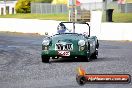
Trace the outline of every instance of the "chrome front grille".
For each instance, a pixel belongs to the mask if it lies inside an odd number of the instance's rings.
[[[55,49],[58,50],[73,50],[73,44],[69,43],[64,44],[58,43],[55,45]]]

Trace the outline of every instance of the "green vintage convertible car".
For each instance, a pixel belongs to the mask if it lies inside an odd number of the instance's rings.
[[[81,58],[81,59],[89,62],[90,60],[90,59],[94,58],[97,59],[98,53],[99,44],[98,40],[96,36],[90,36],[90,27],[88,23],[84,23],[68,22],[61,22],[57,28],[58,30],[57,29],[57,34],[53,35],[54,36],[49,36],[45,37],[42,43],[42,52],[41,54],[42,62],[46,62],[45,63],[49,62],[50,57],[51,58],[53,59],[64,58],[75,58],[73,59]],[[87,28],[86,32],[82,33],[75,33],[77,29],[78,28],[82,25],[86,25],[85,28]],[[64,24],[68,24],[72,26],[73,30],[67,28]],[[80,26],[76,27],[76,24],[80,24]],[[67,31],[69,32],[66,32]]]

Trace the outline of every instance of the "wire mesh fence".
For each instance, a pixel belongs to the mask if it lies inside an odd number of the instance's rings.
[[[115,0],[114,2],[110,2],[106,4],[107,3],[102,2],[90,3],[82,3],[80,7],[79,5],[79,9],[82,10],[89,10],[87,11],[96,10],[100,10],[105,11],[107,9],[114,9],[114,12],[117,13],[123,12],[124,13],[132,12],[132,3],[128,4],[127,3],[125,4],[118,4]],[[45,3],[31,3],[31,13],[40,14],[61,14],[59,13],[65,14],[69,12],[69,9],[67,5],[63,4],[57,4],[53,5],[55,4]]]
[[[65,13],[63,14],[68,13],[69,9],[67,5],[63,4],[56,4],[56,5],[48,3],[31,3],[31,13],[44,14],[52,14]],[[100,10],[98,9],[102,10],[103,8],[103,3],[82,3],[81,6],[78,7],[83,10],[85,9],[86,10],[91,10],[89,11],[94,10],[98,10],[96,9]]]
[[[54,5],[49,3],[31,3],[31,13],[44,14],[54,14],[63,13],[67,13],[68,11],[67,5],[61,4]]]
[[[109,3],[107,3],[107,6],[106,9],[114,9],[114,13],[120,13],[121,11],[120,5],[115,1],[115,2],[109,2]],[[105,3],[104,3],[105,4]],[[105,6],[105,5],[104,5]]]
[[[107,6],[106,9],[114,9],[114,13],[131,13],[132,12],[132,3],[118,4],[118,2],[117,1],[114,1],[114,2],[109,2],[109,3],[107,3]],[[104,3],[105,4],[105,3]],[[105,5],[104,6],[105,6]]]
[[[82,3],[80,7],[81,7],[82,10],[90,10],[88,11],[95,10],[103,10],[103,2],[96,2],[92,3]]]
[[[120,5],[121,12],[126,13],[132,13],[132,3],[128,3]]]

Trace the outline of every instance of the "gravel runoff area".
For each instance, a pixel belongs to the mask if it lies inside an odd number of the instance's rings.
[[[128,74],[132,75],[132,42],[126,41],[99,41],[100,45],[99,52],[99,57],[97,60],[93,60],[90,62],[82,62],[79,60],[71,59],[51,60],[50,64],[41,62],[41,55],[40,57],[41,51],[41,43],[43,39],[44,36],[42,36],[35,34],[30,34],[12,33],[0,32],[0,88],[132,88],[132,84],[87,84],[83,86],[79,86],[76,81],[76,77],[77,69],[80,65],[81,66],[86,70],[87,73],[111,74],[109,73],[122,74]]]

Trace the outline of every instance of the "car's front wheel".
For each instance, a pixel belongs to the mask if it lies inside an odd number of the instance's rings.
[[[41,58],[43,63],[49,63],[49,61],[50,57],[48,57],[42,56]]]
[[[98,57],[98,49],[96,49],[94,53],[92,55],[92,59],[97,59]]]
[[[90,62],[90,57],[91,56],[87,55],[84,57],[85,61]]]

